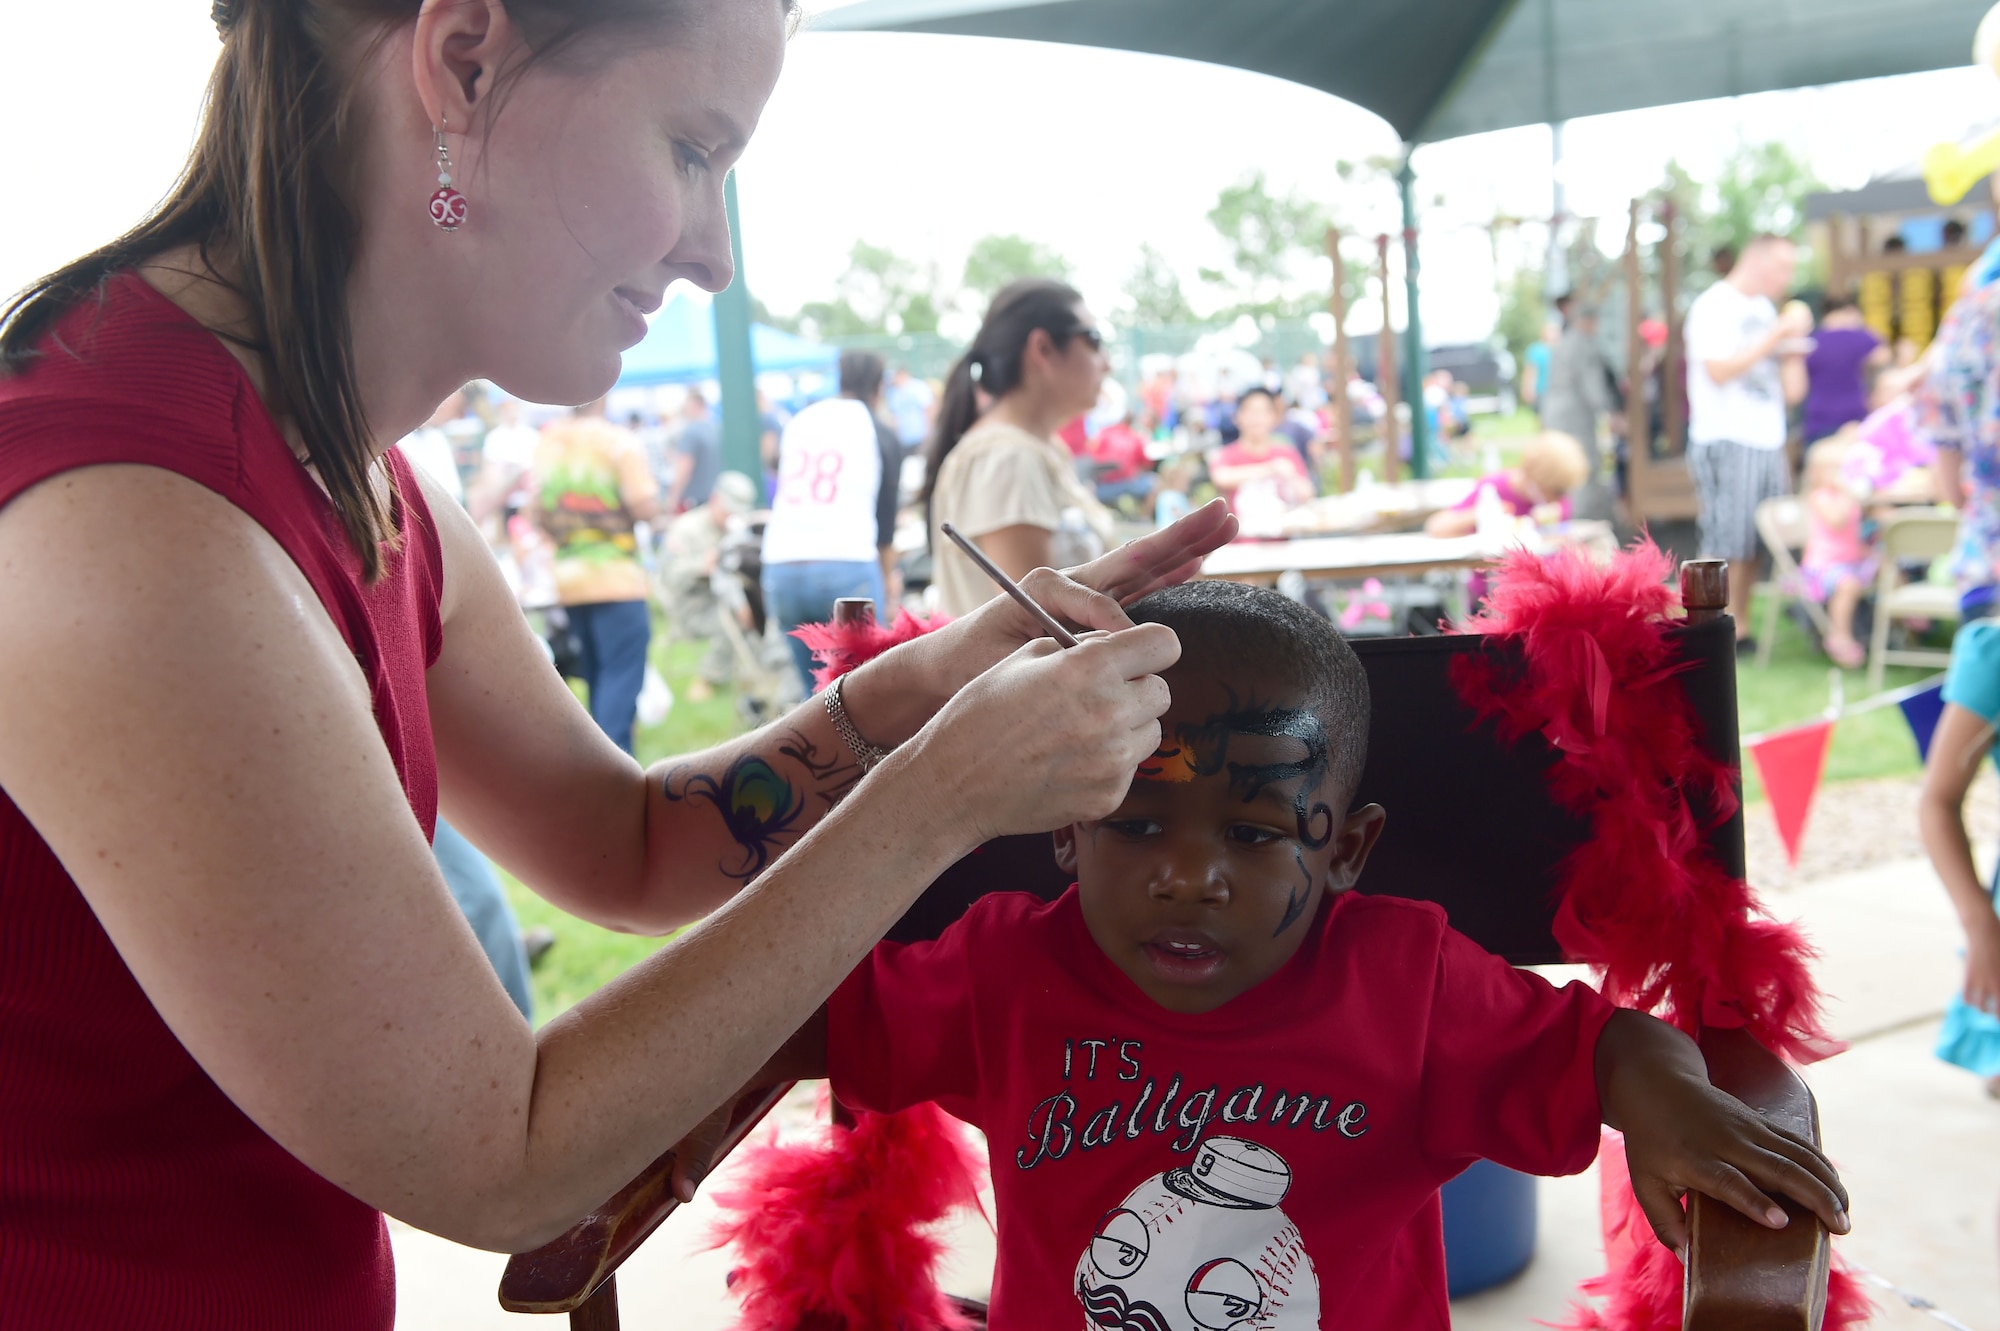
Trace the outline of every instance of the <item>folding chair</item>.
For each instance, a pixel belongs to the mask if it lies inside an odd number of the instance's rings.
[[[1887,663],[1946,666],[1951,658],[1947,649],[1889,649],[1888,638],[1891,620],[1957,620],[1960,616],[1956,590],[1924,582],[1902,583],[1899,565],[1904,560],[1934,560],[1948,553],[1956,540],[1957,518],[1943,514],[1921,513],[1892,516],[1882,524],[1879,540],[1879,562],[1867,676],[1870,693],[1881,690]]]
[[[1357,799],[1383,803],[1392,813],[1358,888],[1362,891],[1426,889],[1459,930],[1518,965],[1563,961],[1551,931],[1554,909],[1550,891],[1559,862],[1585,837],[1586,826],[1551,803],[1544,778],[1554,751],[1528,743],[1507,748],[1475,721],[1447,678],[1452,661],[1465,654],[1502,649],[1471,635],[1356,641],[1373,693],[1374,727],[1395,741],[1372,743]],[[1824,1309],[1830,1256],[1827,1235],[1813,1215],[1796,1206],[1785,1230],[1769,1230],[1698,1194],[1690,1199],[1691,1240],[1685,1297],[1685,1331],[1781,1327],[1817,1329]],[[573,1331],[610,1331],[618,1326],[614,1268],[677,1206],[668,1189],[673,1152],[555,1242],[510,1260],[500,1287],[501,1305],[516,1312],[570,1312]],[[1683,595],[1690,621],[1675,632],[1688,668],[1658,686],[1685,688],[1711,753],[1734,763],[1738,753],[1733,625],[1726,615],[1721,562],[1704,560],[1683,570]],[[1052,900],[1068,887],[1045,835],[997,840],[948,870],[888,935],[901,942],[935,937],[987,890],[1029,890]],[[1738,1030],[1708,1029],[1698,1038],[1713,1082],[1787,1129],[1818,1142],[1817,1110],[1810,1092],[1788,1065]],[[788,1088],[750,1087],[737,1098],[726,1137],[733,1146]],[[1731,875],[1744,873],[1743,822],[1741,812],[1711,833],[1711,846]]]
[[[1798,496],[1784,496],[1760,502],[1755,512],[1755,526],[1772,560],[1772,578],[1759,589],[1766,593],[1764,626],[1758,637],[1756,663],[1760,670],[1769,666],[1776,637],[1779,613],[1785,600],[1795,600],[1801,605],[1823,639],[1832,628],[1824,607],[1803,591],[1803,577],[1795,552],[1802,552],[1809,536],[1809,521],[1804,500]]]

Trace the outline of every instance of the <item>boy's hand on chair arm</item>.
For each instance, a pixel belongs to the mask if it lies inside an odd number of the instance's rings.
[[[676,1145],[672,1182],[673,1195],[682,1203],[690,1203],[719,1158],[728,1134],[737,1099],[734,1095]],[[744,1089],[748,1090],[774,1086],[786,1082],[818,1079],[826,1077],[826,1010],[824,1006],[778,1050]]]
[[[1596,1072],[1604,1123],[1622,1132],[1634,1195],[1662,1243],[1685,1258],[1689,1228],[1681,1197],[1696,1190],[1771,1228],[1783,1228],[1787,1218],[1769,1194],[1780,1193],[1815,1213],[1832,1233],[1847,1233],[1847,1194],[1835,1170],[1815,1147],[1776,1127],[1741,1102],[1710,1084],[1699,1048],[1684,1033],[1650,1016],[1621,1008],[1604,1028],[1596,1049]]]

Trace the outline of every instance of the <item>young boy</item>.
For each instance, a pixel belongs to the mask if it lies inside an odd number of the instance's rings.
[[[1141,1331],[1443,1327],[1449,1324],[1437,1189],[1476,1157],[1537,1173],[1575,1173],[1594,1159],[1601,1120],[1625,1130],[1634,1186],[1665,1242],[1686,1243],[1677,1194],[1698,1181],[1772,1224],[1765,1186],[1796,1196],[1844,1232],[1846,1198],[1826,1161],[1709,1085],[1693,1043],[1659,1021],[1613,1007],[1581,983],[1557,989],[1477,948],[1431,904],[1350,892],[1385,821],[1381,806],[1349,809],[1365,756],[1370,699],[1361,664],[1327,622],[1274,591],[1205,581],[1158,592],[1131,608],[1134,620],[1168,624],[1182,640],[1160,747],[1113,816],[1056,832],[1055,855],[1078,883],[1054,904],[1011,892],[986,896],[936,942],[879,946],[832,997],[822,1021],[773,1064],[810,1076],[818,1054],[844,1104],[889,1113],[931,1099],[988,1136],[1000,1239],[990,1326],[1137,1328]]]
[[[1211,459],[1210,477],[1246,530],[1261,534],[1276,534],[1286,512],[1314,498],[1314,486],[1304,461],[1290,439],[1274,433],[1282,417],[1277,399],[1267,388],[1253,387],[1242,394],[1234,414],[1239,433],[1236,441],[1218,450]]]

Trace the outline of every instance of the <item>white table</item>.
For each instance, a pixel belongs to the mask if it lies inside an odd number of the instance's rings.
[[[1372,576],[1412,576],[1432,571],[1474,569],[1491,561],[1494,556],[1477,536],[1438,539],[1419,532],[1316,537],[1270,541],[1236,541],[1213,552],[1203,561],[1201,576],[1273,586],[1283,573],[1296,572],[1309,576],[1360,580]]]
[[[1284,572],[1297,572],[1308,577],[1360,580],[1368,577],[1413,576],[1440,570],[1472,570],[1496,561],[1498,553],[1477,535],[1448,538],[1431,537],[1420,532],[1405,532],[1234,542],[1213,552],[1203,562],[1200,576],[1273,586]],[[1613,548],[1610,523],[1574,520],[1542,534],[1543,549],[1582,545],[1603,552]]]

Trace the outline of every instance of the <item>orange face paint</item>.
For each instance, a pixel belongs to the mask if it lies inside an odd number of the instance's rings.
[[[1198,774],[1192,746],[1183,743],[1170,747],[1162,747],[1137,769],[1135,780],[1161,782],[1177,784],[1193,781]]]

